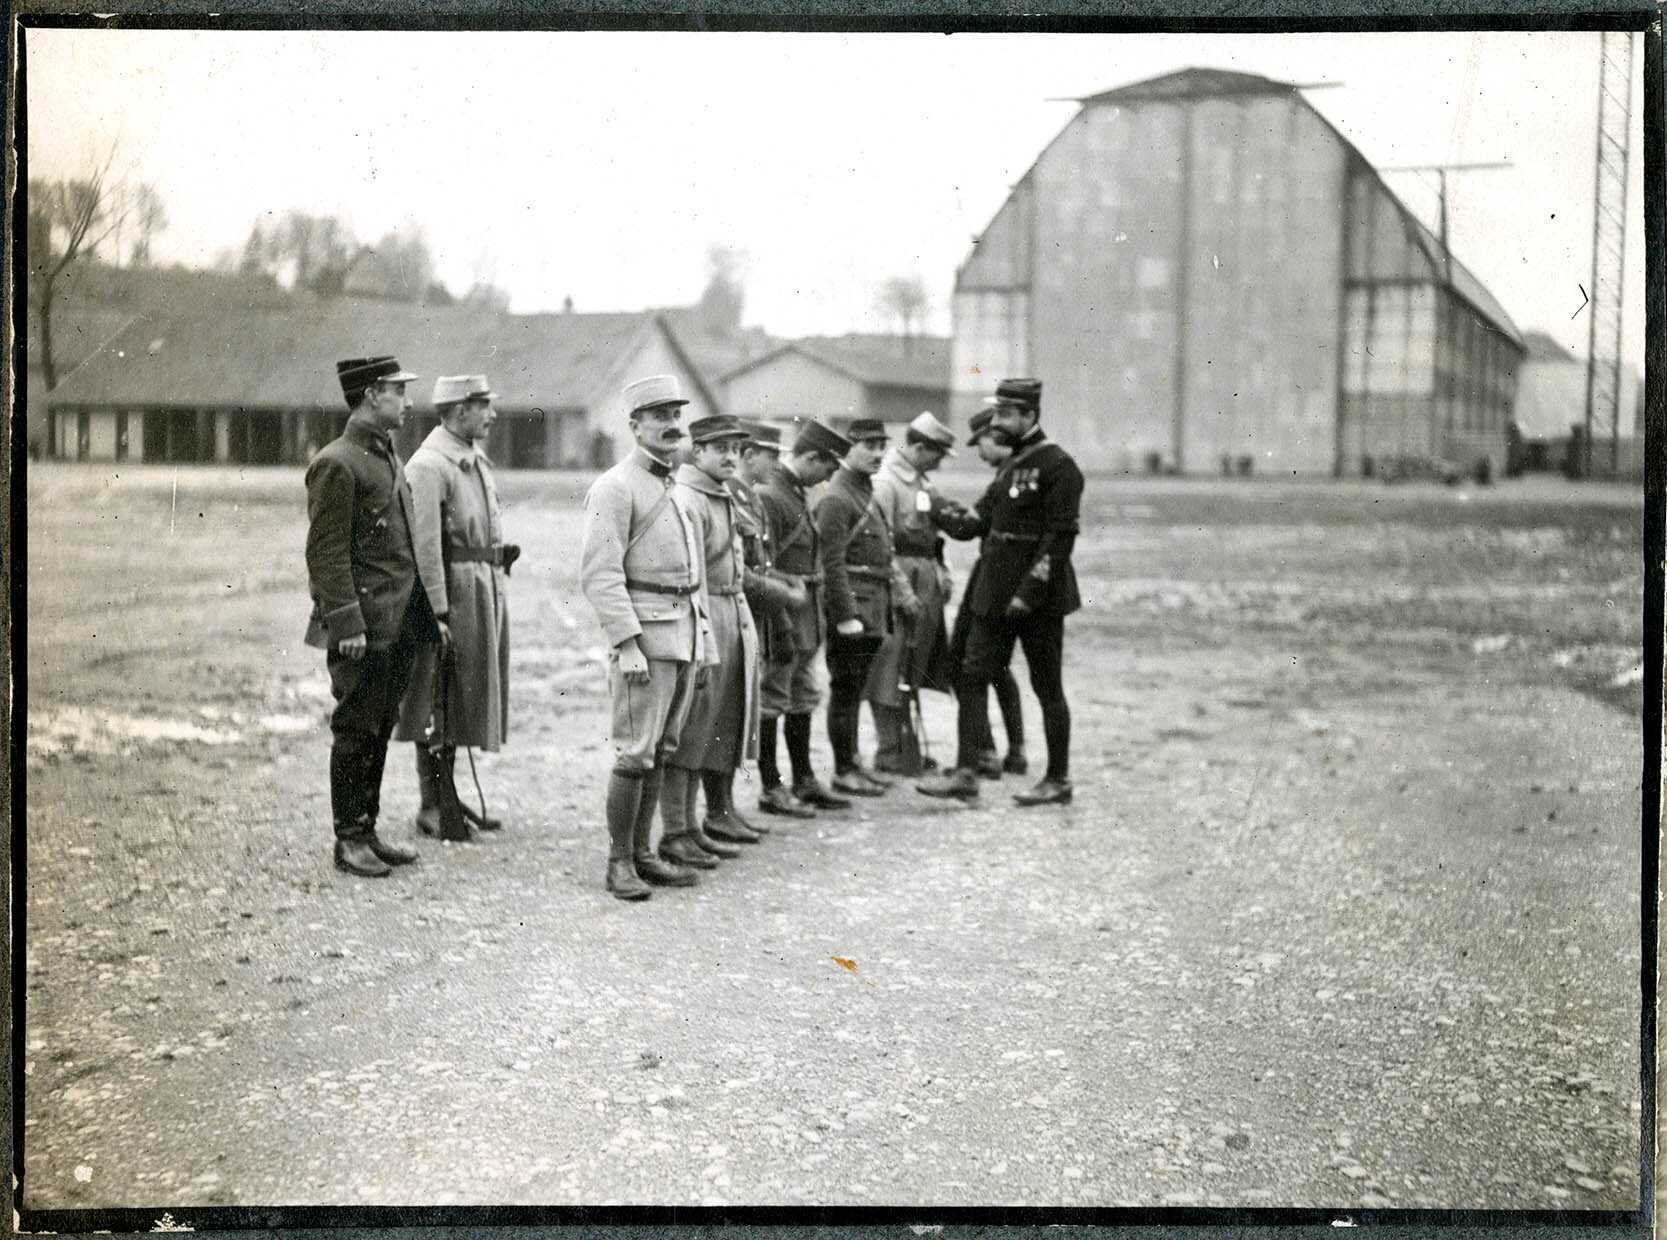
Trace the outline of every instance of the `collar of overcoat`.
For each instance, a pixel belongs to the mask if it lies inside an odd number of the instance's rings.
[[[921,477],[920,473],[902,454],[899,447],[895,445],[888,449],[882,461],[882,471],[889,471],[906,484],[912,485]]]
[[[462,470],[471,470],[477,460],[487,465],[491,464],[490,459],[475,443],[459,438],[443,425],[437,425],[425,438],[423,446],[436,452]]]
[[[391,437],[389,433],[377,427],[369,414],[354,413],[350,416],[343,433],[345,437],[367,449],[390,457],[394,454]]]
[[[693,464],[683,463],[677,470],[676,481],[704,494],[727,500],[734,498],[724,483],[713,479]]]

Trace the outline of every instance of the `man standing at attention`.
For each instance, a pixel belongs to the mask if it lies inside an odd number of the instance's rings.
[[[727,844],[757,843],[761,838],[733,808],[734,773],[748,757],[756,756],[758,647],[755,624],[743,590],[744,564],[738,505],[727,485],[737,468],[741,447],[748,434],[735,417],[713,414],[689,425],[693,459],[676,472],[677,499],[688,513],[704,555],[704,593],[717,661],[703,690],[695,696],[676,748],[667,755],[662,796],[663,837],[660,852],[665,859],[700,869],[715,868],[718,857],[737,855]],[[695,795],[705,789],[707,814],[704,826],[694,816]]]
[[[850,801],[831,792],[815,778],[810,755],[811,716],[820,698],[814,661],[826,638],[820,540],[807,492],[830,477],[851,445],[848,439],[817,422],[804,422],[788,452],[754,491],[766,519],[776,574],[806,589],[807,603],[785,615],[770,636],[770,659],[764,676],[760,744],[761,810],[767,813],[791,813],[796,805],[833,809],[849,807]],[[775,737],[779,718],[792,771],[792,796],[784,789],[776,760]]]
[[[954,433],[930,412],[923,412],[909,424],[903,443],[888,449],[873,480],[873,498],[891,533],[898,567],[920,609],[913,621],[898,625],[876,655],[864,694],[873,711],[879,743],[873,767],[881,773],[920,775],[919,738],[915,736],[911,708],[922,686],[951,691],[953,671],[947,661],[948,640],[944,617],[950,586],[949,571],[943,560],[941,531],[961,540],[974,536],[979,525],[974,513],[938,494],[929,476],[953,450]]]
[[[305,473],[309,524],[305,551],[313,609],[305,637],[306,644],[325,649],[335,706],[331,718],[330,786],[336,868],[359,877],[384,877],[392,867],[417,861],[416,850],[379,838],[376,828],[386,752],[419,645],[440,636],[418,575],[411,531],[413,499],[390,436],[412,407],[405,385],[416,378],[388,355],[337,362],[338,380],[351,413],[343,433],[317,452]]]
[[[703,554],[692,523],[674,494],[672,458],[683,436],[680,421],[684,400],[675,376],[653,376],[629,383],[624,394],[636,450],[596,479],[586,496],[580,571],[580,587],[596,613],[610,647],[608,675],[612,708],[611,735],[616,755],[605,804],[610,847],[605,888],[621,900],[642,900],[652,895],[648,884],[689,887],[697,881],[694,871],[654,856],[651,845],[652,821],[659,798],[664,757],[676,748],[702,668],[715,658],[702,595]]]
[[[421,802],[415,825],[425,834],[459,842],[471,839],[470,823],[484,831],[499,830],[502,822],[459,800],[453,780],[456,749],[461,745],[495,753],[508,735],[509,633],[506,584],[520,548],[503,543],[501,514],[490,462],[481,448],[497,416],[485,375],[443,376],[434,383],[433,403],[440,420],[405,466],[414,501],[413,533],[419,572],[441,632],[441,643],[420,650],[395,737],[414,744]]]
[[[1063,688],[1063,618],[1081,605],[1070,556],[1078,529],[1083,476],[1070,455],[1048,439],[1039,425],[1041,382],[1033,379],[1002,379],[992,402],[990,432],[1013,447],[1013,455],[1002,465],[976,507],[986,540],[975,581],[962,605],[969,611],[966,651],[958,681],[958,765],[943,777],[917,785],[922,794],[972,800],[980,794],[975,766],[988,729],[987,688],[1009,664],[1015,643],[1022,645],[1042,714],[1048,761],[1043,778],[1033,789],[1013,796],[1019,805],[1066,804],[1073,798],[1068,768],[1070,712]]]
[[[893,626],[894,609],[910,621],[918,608],[911,589],[895,568],[891,533],[875,501],[872,484],[888,442],[884,424],[876,419],[854,419],[848,428],[852,445],[815,513],[824,578],[828,634],[827,659],[830,681],[828,731],[836,769],[831,785],[838,794],[881,796],[891,784],[861,765],[857,751],[860,703],[871,664]]]

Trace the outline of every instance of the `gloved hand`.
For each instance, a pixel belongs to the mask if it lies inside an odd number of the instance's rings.
[[[502,544],[502,567],[507,577],[511,574],[512,566],[521,555],[521,549],[519,545],[513,544]]]
[[[860,634],[864,628],[863,622],[858,618],[853,617],[837,623],[836,630],[840,635],[849,636]]]
[[[454,643],[447,619],[443,617],[437,617],[438,639],[441,659],[445,659],[452,655],[454,648]]]

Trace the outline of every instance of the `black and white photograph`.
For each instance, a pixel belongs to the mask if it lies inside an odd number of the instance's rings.
[[[1653,1099],[1643,1076],[1661,713],[1659,568],[1646,522],[1646,71],[1660,75],[1661,29],[1622,12],[1611,27],[1191,31],[296,28],[27,19],[19,30],[18,544],[17,739],[17,1205],[28,1229],[191,1230],[268,1207],[562,1207],[1030,1209],[1649,1214]]]

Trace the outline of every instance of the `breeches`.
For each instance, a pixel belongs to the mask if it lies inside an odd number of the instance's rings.
[[[762,663],[761,714],[772,717],[812,712],[819,703],[821,696],[816,673],[816,649],[797,651],[779,661],[773,660]]]
[[[649,679],[647,683],[628,683],[620,669],[616,655],[610,658],[608,675],[612,706],[611,737],[616,755],[615,769],[646,770],[654,768],[665,754],[676,748],[692,699],[697,668],[692,662],[648,659]]]

